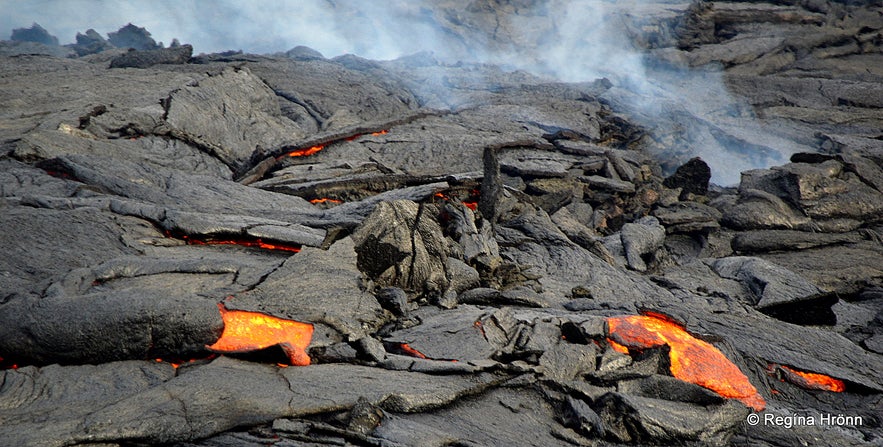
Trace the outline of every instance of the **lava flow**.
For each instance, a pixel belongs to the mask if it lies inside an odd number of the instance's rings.
[[[821,390],[835,392],[843,392],[846,387],[844,381],[822,374],[802,371],[782,365],[778,365],[772,364],[769,369],[773,371],[780,371],[783,379],[794,384],[806,389],[815,390]]]
[[[300,157],[312,155],[319,152],[325,148],[326,144],[319,144],[321,145],[316,145],[308,148],[295,150],[288,153],[287,155],[290,157]]]
[[[317,199],[313,199],[309,200],[310,203],[315,204],[322,204],[326,203],[335,204],[339,204],[343,202],[344,201],[330,198],[315,198]]]
[[[720,351],[711,344],[693,337],[680,325],[668,319],[654,315],[636,315],[632,316],[612,317],[607,319],[609,338],[617,344],[634,349],[644,349],[665,345],[669,345],[670,371],[674,377],[712,390],[724,397],[736,399],[757,411],[762,411],[765,407],[765,402],[738,367],[727,359]]]
[[[167,236],[183,240],[190,245],[236,245],[240,246],[261,248],[263,249],[296,253],[300,252],[301,248],[299,245],[276,242],[266,242],[259,238],[252,238],[231,236],[222,238],[222,237],[186,235],[175,236],[172,232],[166,231]]]
[[[478,196],[480,192],[474,188],[470,193],[466,200],[461,201],[462,204],[473,211],[476,211],[478,207]],[[434,198],[435,197],[445,201],[449,201],[453,199],[448,195],[441,192],[438,192],[434,194]]]
[[[284,319],[257,312],[229,310],[220,302],[218,306],[225,325],[221,336],[214,344],[205,346],[209,350],[220,353],[241,353],[259,350],[278,345],[287,354],[292,365],[303,366],[310,365],[311,359],[305,351],[311,340],[313,329],[313,324]]]
[[[288,152],[286,155],[290,157],[303,157],[312,155],[321,151],[332,142],[315,145],[307,148],[299,149]],[[373,136],[378,136],[387,134],[389,130],[382,130],[377,132],[357,134],[341,139],[345,141],[352,141],[366,135]]]
[[[409,344],[405,343],[400,343],[399,348],[403,353],[412,357],[423,359],[427,359],[427,356],[418,350],[414,348],[412,348]]]

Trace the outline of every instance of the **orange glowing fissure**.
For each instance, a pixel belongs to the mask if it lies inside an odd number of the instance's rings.
[[[295,150],[287,153],[287,156],[292,157],[303,157],[312,155],[321,151],[331,142],[312,146],[307,148]],[[366,135],[373,136],[378,136],[387,134],[389,130],[381,130],[381,131],[364,134],[358,134],[348,137],[342,139],[346,141],[352,141]]]
[[[427,356],[416,349],[412,348],[409,344],[405,343],[400,343],[399,347],[404,353],[412,357],[423,359],[427,359]]]
[[[724,397],[738,400],[756,411],[762,411],[765,407],[765,401],[738,367],[727,359],[719,350],[709,343],[692,336],[680,325],[670,319],[657,315],[634,315],[607,318],[609,340],[625,348],[644,349],[665,345],[669,345],[670,371],[674,377],[712,390]]]
[[[299,245],[274,242],[266,242],[259,238],[232,237],[223,238],[204,236],[181,235],[176,237],[171,231],[166,231],[166,236],[183,240],[190,245],[234,245],[259,248],[270,250],[283,251],[294,253],[300,252],[301,248]]]
[[[214,344],[205,346],[209,350],[219,353],[241,353],[259,350],[277,345],[281,347],[288,357],[291,365],[304,366],[309,365],[311,361],[306,349],[310,343],[314,325],[276,317],[262,313],[226,309],[222,302],[218,304],[224,324],[224,328],[220,337]]]
[[[476,211],[478,207],[478,202],[474,200],[467,200],[465,201],[461,201],[461,203],[472,211]],[[437,192],[432,196],[446,201],[450,201],[451,197],[441,192]],[[473,190],[471,195],[470,195],[469,199],[473,199],[480,193],[476,190]]]
[[[784,373],[785,380],[795,384],[806,389],[830,391],[833,392],[843,392],[846,388],[845,383],[841,380],[822,374],[802,371],[783,365],[777,365]]]
[[[333,199],[329,198],[315,198],[317,199],[313,199],[309,200],[310,203],[315,204],[326,203],[330,203],[337,204],[342,203],[342,200]]]

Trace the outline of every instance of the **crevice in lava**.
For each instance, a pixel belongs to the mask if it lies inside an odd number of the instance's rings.
[[[189,245],[233,245],[257,248],[273,251],[296,253],[300,252],[302,246],[298,244],[293,244],[237,234],[192,235],[166,230],[165,233],[168,237],[184,241]]]
[[[322,128],[324,125],[328,117],[322,116],[318,110],[313,105],[306,101],[304,101],[286,92],[277,89],[273,89],[274,93],[284,99],[300,106],[315,120],[318,128]]]
[[[235,180],[241,184],[248,185],[263,178],[275,168],[280,160],[285,158],[285,154],[295,151],[304,150],[314,147],[326,147],[334,143],[382,132],[387,132],[392,128],[430,117],[444,116],[453,113],[447,110],[423,110],[408,116],[384,122],[367,125],[360,125],[314,137],[294,145],[283,146],[272,151],[261,161],[253,164],[250,168],[244,170],[235,176]]]

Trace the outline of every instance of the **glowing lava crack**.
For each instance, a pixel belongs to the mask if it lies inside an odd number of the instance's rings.
[[[714,346],[687,333],[683,327],[667,319],[651,315],[635,315],[633,316],[612,317],[607,319],[609,338],[618,345],[635,349],[645,349],[665,345],[669,345],[670,369],[673,376],[681,380],[699,385],[716,392],[724,397],[736,399],[757,411],[762,411],[765,407],[765,401],[737,366],[731,362]]]
[[[257,312],[230,310],[226,309],[223,304],[218,304],[224,323],[224,328],[220,338],[213,344],[205,347],[209,350],[220,353],[243,353],[267,348],[278,344],[288,356],[292,365],[303,366],[310,365],[311,359],[305,351],[311,340],[314,325],[280,318]]]

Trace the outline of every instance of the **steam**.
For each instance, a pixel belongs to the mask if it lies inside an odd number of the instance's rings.
[[[688,2],[588,0],[509,1],[407,0],[370,1],[360,0],[286,0],[241,2],[234,0],[158,0],[153,2],[97,0],[41,0],[5,5],[0,28],[10,30],[37,22],[63,42],[72,42],[76,33],[92,28],[104,35],[130,22],[147,29],[156,41],[170,43],[174,37],[193,46],[197,54],[236,50],[254,53],[274,53],[304,44],[330,57],[349,53],[376,60],[387,60],[422,51],[431,51],[440,60],[485,62],[528,71],[566,82],[590,81],[606,76],[613,84],[605,99],[627,111],[652,132],[670,135],[680,128],[689,146],[680,151],[702,157],[712,168],[714,182],[721,184],[737,184],[739,171],[782,162],[785,154],[801,149],[793,143],[772,137],[757,124],[748,107],[730,97],[718,72],[678,69],[647,64],[647,51],[635,47],[633,42],[644,37],[642,13],[652,7],[659,18],[668,10],[673,18],[690,6]],[[722,140],[718,133],[737,137]]]

